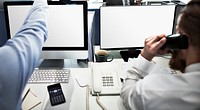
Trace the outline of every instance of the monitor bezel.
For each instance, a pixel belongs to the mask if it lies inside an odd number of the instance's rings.
[[[71,4],[79,5],[83,5],[83,13],[84,17],[83,22],[84,28],[83,26],[84,30],[84,46],[78,47],[43,47],[42,50],[45,51],[66,51],[70,50],[68,51],[75,50],[88,50],[88,21],[87,10],[88,4],[87,6],[87,1],[72,1],[65,3],[61,1],[48,1],[48,5],[73,5]],[[9,21],[8,8],[6,7],[10,6],[14,6],[12,5],[16,6],[27,5],[32,5],[33,3],[33,1],[5,1],[4,4],[4,12],[6,24],[7,35],[7,39],[11,39],[10,28]]]
[[[101,8],[109,7],[107,8],[112,7],[123,7],[121,8],[126,7],[149,7],[149,5],[135,6],[130,6],[132,5],[128,6],[101,6],[100,9],[100,16],[99,17],[100,21],[99,26],[100,30],[99,35],[100,33],[99,37],[100,35],[100,49],[107,50],[139,50],[145,48],[143,47],[127,47],[129,46],[125,47],[119,47],[113,48],[114,47],[109,47],[105,48],[107,47],[102,47],[101,44],[102,41],[101,38],[102,40],[101,35]],[[171,32],[173,34],[175,27],[176,29],[175,22],[175,18],[176,12],[175,14],[177,7],[177,5],[172,5],[175,6],[174,13],[173,26]],[[167,6],[165,5],[150,5],[153,6]]]

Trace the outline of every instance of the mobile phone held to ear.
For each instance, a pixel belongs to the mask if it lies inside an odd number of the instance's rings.
[[[175,50],[178,49],[187,49],[188,47],[188,37],[186,35],[176,34],[171,34],[173,35],[166,36],[166,40],[167,39],[165,44],[161,47],[161,49],[165,49],[166,48]]]

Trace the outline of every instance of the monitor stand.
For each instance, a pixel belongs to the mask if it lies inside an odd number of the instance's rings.
[[[67,68],[88,68],[88,63],[86,59],[65,59],[65,60],[64,64],[65,63],[64,67]]]
[[[141,50],[134,49],[131,49],[127,50],[126,51],[124,50],[120,51],[120,54],[124,61],[127,62],[128,62],[128,59],[131,58],[137,58],[141,51]]]
[[[88,66],[88,59],[45,59],[41,60],[41,61],[38,67],[40,69],[53,69],[51,68],[55,69],[70,68],[87,68]]]
[[[39,66],[40,69],[44,69],[48,68],[46,69],[51,68],[59,68],[57,69],[62,68],[64,68],[64,59],[44,59]]]

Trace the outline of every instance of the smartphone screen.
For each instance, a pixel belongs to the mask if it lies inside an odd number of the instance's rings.
[[[47,86],[48,91],[51,104],[53,106],[60,104],[65,103],[65,98],[63,93],[62,90],[60,83],[56,83],[58,84],[55,84]]]

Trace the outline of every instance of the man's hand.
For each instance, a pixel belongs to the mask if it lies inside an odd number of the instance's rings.
[[[167,37],[163,34],[161,35],[155,36],[147,38],[145,41],[145,45],[142,51],[141,50],[141,55],[146,59],[150,61],[152,60],[155,55],[160,54],[160,55],[162,54],[166,54],[168,50],[166,49],[162,50],[160,49],[164,44],[166,42],[166,38],[164,37]]]

